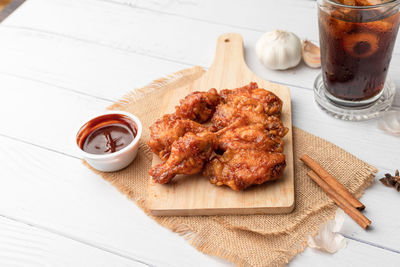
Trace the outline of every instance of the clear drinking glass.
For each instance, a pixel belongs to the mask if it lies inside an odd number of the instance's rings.
[[[390,107],[395,93],[394,85],[387,76],[389,66],[399,26],[400,13],[399,12],[400,0],[385,1],[373,0],[366,1],[348,0],[343,1],[318,0],[318,10],[322,73],[317,77],[314,87],[316,101],[322,108],[338,118],[350,120],[359,120],[372,118],[378,116]],[[376,5],[362,6],[345,5],[340,3],[352,3],[367,2]]]

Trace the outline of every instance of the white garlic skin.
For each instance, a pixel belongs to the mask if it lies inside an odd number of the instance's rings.
[[[385,112],[381,119],[378,122],[378,127],[382,130],[386,132],[391,134],[400,136],[400,111],[395,110],[391,110],[386,112]]]
[[[273,30],[275,31],[264,33],[256,44],[256,53],[259,59],[263,65],[270,69],[277,70],[283,70],[297,66],[301,60],[302,56],[302,51],[301,42],[299,38],[293,33],[281,30]]]

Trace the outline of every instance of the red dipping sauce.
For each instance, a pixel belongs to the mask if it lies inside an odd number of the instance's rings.
[[[95,118],[86,123],[79,131],[77,137],[77,144],[85,152],[93,154],[107,154],[116,152],[128,146],[133,141],[137,134],[137,125],[127,116],[120,114],[107,114]]]

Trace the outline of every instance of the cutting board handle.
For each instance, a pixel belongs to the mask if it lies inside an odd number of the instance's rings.
[[[222,75],[228,74],[231,75],[239,74],[239,72],[243,72],[244,69],[247,70],[247,66],[244,60],[244,53],[243,40],[241,35],[236,33],[226,33],[219,36],[217,43],[216,51],[213,63],[208,72],[210,73]],[[220,78],[219,80],[225,80]]]

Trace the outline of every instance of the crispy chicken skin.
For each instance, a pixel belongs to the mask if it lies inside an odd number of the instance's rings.
[[[260,124],[264,125],[265,129],[278,136],[282,137],[287,134],[288,129],[285,127],[283,125],[279,118],[275,116],[269,116],[265,114],[263,107],[258,101],[244,97],[240,97],[238,96],[231,102],[224,104],[220,104],[217,108],[215,113],[211,120],[212,126],[213,131],[217,131],[229,126],[233,124],[235,121],[244,119],[248,121],[249,124]]]
[[[256,102],[262,105],[265,113],[270,116],[279,116],[281,112],[282,108],[282,103],[281,99],[271,92],[264,89],[258,87],[257,83],[252,82],[252,83],[242,87],[230,90],[231,89],[224,89],[220,93],[224,103],[235,101],[234,99],[238,97],[245,97],[251,99],[256,100]]]
[[[218,151],[225,151],[228,149],[234,150],[245,149],[254,149],[267,151],[272,152],[282,152],[283,148],[284,142],[280,137],[269,133],[265,128],[264,124],[248,124],[246,120],[238,120],[231,125],[221,130],[216,133],[218,137]]]
[[[244,97],[237,97],[231,102],[221,104],[217,106],[216,111],[213,116],[211,120],[213,126],[215,130],[220,130],[230,125],[234,122],[239,118],[243,118],[247,119],[251,123],[264,123],[268,116],[263,112],[263,108],[261,104],[254,100]]]
[[[268,181],[276,180],[280,178],[286,165],[285,159],[285,155],[281,153],[273,153],[261,150],[248,149],[234,150],[228,149],[223,155],[214,157],[205,167],[204,175],[210,178],[210,182],[219,186],[226,185],[236,191],[244,189],[255,184],[261,184]]]
[[[264,126],[268,133],[268,134],[272,136],[272,135],[282,137],[284,137],[287,133],[289,129],[283,125],[282,121],[277,117],[273,116],[269,116],[265,122],[264,121]]]
[[[176,115],[180,117],[196,121],[202,123],[208,121],[213,115],[215,111],[216,106],[220,103],[221,99],[220,95],[218,94],[216,89],[212,88],[207,92],[194,92],[186,97],[180,101],[180,106],[175,107],[176,111]]]
[[[169,114],[156,121],[150,128],[150,139],[147,146],[165,162],[152,167],[149,172],[155,182],[162,184],[170,182],[178,174],[194,174],[202,172],[210,178],[210,182],[219,186],[226,185],[237,192],[254,184],[260,184],[280,178],[286,165],[284,153],[282,154],[284,143],[282,139],[288,131],[279,118],[282,107],[282,101],[273,93],[261,88],[255,82],[240,88],[222,90],[220,95],[214,88],[206,92],[195,92],[182,99],[174,114]],[[210,159],[214,151],[223,154]],[[211,120],[210,127],[200,124]]]
[[[215,134],[211,132],[203,132],[196,134],[189,132],[173,143],[170,155],[167,161],[161,164],[155,166],[150,169],[149,173],[153,178],[154,181],[161,184],[168,183],[176,174],[195,174],[201,172],[205,164],[210,158],[217,145],[217,138]]]
[[[211,119],[214,131],[220,130],[230,125],[239,118],[246,118],[250,124],[259,123],[266,125],[266,129],[270,127],[273,120],[275,126],[277,122],[282,126],[276,126],[281,128],[280,136],[284,136],[287,132],[278,118],[281,112],[282,106],[282,101],[273,93],[261,88],[260,89],[256,83],[250,83],[249,85],[231,90],[227,89],[221,91],[222,103],[218,105],[213,117]]]
[[[150,139],[147,144],[152,151],[156,154],[164,161],[168,159],[171,149],[172,144],[177,140],[188,132],[199,133],[208,130],[205,126],[191,120],[179,118],[173,114],[167,114],[150,126]]]

